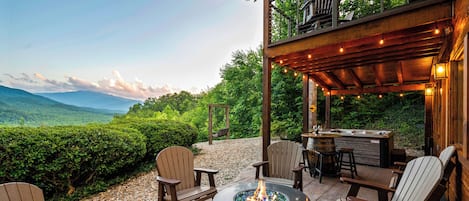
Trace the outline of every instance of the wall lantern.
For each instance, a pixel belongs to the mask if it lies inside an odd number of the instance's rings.
[[[425,84],[425,96],[432,96],[433,94],[433,86],[431,84],[427,84],[426,86]]]
[[[434,79],[437,80],[446,79],[448,77],[447,74],[447,63],[438,63],[434,65]]]

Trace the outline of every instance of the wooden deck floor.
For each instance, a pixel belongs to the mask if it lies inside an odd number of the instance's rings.
[[[303,192],[312,200],[323,201],[336,201],[342,199],[344,201],[350,185],[348,184],[341,183],[338,177],[323,177],[322,182],[323,183],[319,183],[318,177],[314,178],[309,176],[309,172],[304,172],[303,177],[304,184],[304,188]],[[388,184],[392,173],[390,169],[379,168],[375,167],[358,165],[357,168],[359,176],[358,178],[368,180],[375,181],[384,184]],[[246,181],[253,181],[255,174],[255,168],[249,167],[242,171],[239,175],[235,180],[235,182]],[[361,188],[358,197],[368,200],[372,201],[377,200],[377,192],[366,188]],[[345,176],[349,175],[344,169],[341,173]],[[223,186],[218,189],[221,190],[225,187]]]

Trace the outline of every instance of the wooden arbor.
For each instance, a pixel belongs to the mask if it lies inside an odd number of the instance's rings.
[[[209,114],[208,130],[209,146],[210,144],[211,146],[213,137],[219,137],[225,135],[227,140],[229,137],[229,105],[223,104],[209,104],[209,111],[208,116]],[[213,112],[213,108],[224,108],[225,110],[225,128],[216,133],[216,136],[214,136],[213,131],[213,124],[212,120]]]

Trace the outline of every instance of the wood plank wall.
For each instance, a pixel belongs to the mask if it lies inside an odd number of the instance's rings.
[[[435,141],[437,148],[437,153],[449,144],[455,144],[457,147],[458,158],[453,160],[458,164],[452,174],[446,196],[451,200],[469,200],[469,156],[468,149],[469,143],[468,111],[463,112],[463,108],[469,109],[469,100],[466,96],[469,91],[469,43],[467,38],[469,29],[469,1],[465,0],[454,0],[454,12],[452,36],[452,50],[450,54],[450,77],[443,83],[436,85],[446,91],[446,96],[434,97],[434,127],[433,137],[439,139]]]

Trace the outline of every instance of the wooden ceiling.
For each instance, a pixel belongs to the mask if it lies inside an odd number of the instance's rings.
[[[419,90],[424,90],[424,84],[432,81],[432,65],[442,61],[447,61],[449,57],[448,52],[452,32],[451,19],[444,19],[439,21],[424,24],[400,30],[368,36],[361,38],[290,53],[273,57],[272,61],[291,70],[303,73],[333,95],[350,94],[395,92]],[[440,33],[434,33],[437,28]]]

